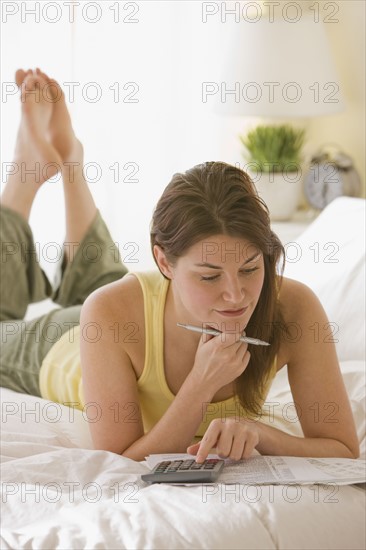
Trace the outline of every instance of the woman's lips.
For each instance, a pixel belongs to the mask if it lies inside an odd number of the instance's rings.
[[[226,317],[237,317],[243,315],[248,308],[248,306],[243,308],[235,310],[216,310],[217,313]]]

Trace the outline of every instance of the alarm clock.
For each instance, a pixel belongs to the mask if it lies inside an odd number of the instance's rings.
[[[321,210],[327,206],[333,200],[341,196],[348,196],[355,197],[360,196],[361,190],[361,181],[350,157],[338,149],[334,151],[323,148],[315,154],[311,160],[310,165],[304,178],[304,193],[310,205],[315,208]]]

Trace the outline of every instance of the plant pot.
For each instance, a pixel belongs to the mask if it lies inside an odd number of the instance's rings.
[[[256,173],[250,173],[251,177],[260,197],[264,200],[270,212],[270,218],[274,221],[283,221],[291,219],[297,209],[301,200],[302,188],[302,181],[301,172],[272,173],[260,172]]]

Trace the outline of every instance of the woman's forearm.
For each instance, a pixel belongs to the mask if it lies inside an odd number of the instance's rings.
[[[341,442],[337,440],[328,438],[314,438],[293,436],[271,426],[258,422],[257,425],[260,435],[260,440],[256,448],[262,455],[311,457],[327,457],[358,458],[359,454],[359,448],[351,449]]]
[[[173,402],[159,421],[149,432],[137,440],[120,454],[124,456],[138,461],[143,460],[148,454],[177,453],[185,453],[187,448],[191,443],[204,417],[207,406],[210,402],[215,392],[208,389],[203,390],[201,386],[196,383],[194,379],[188,376],[180,389]]]

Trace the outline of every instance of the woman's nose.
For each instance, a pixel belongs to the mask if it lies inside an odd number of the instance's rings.
[[[242,305],[241,303],[245,294],[245,292],[242,283],[238,280],[228,282],[227,281],[223,293],[223,297],[225,301],[233,303],[235,305]]]

